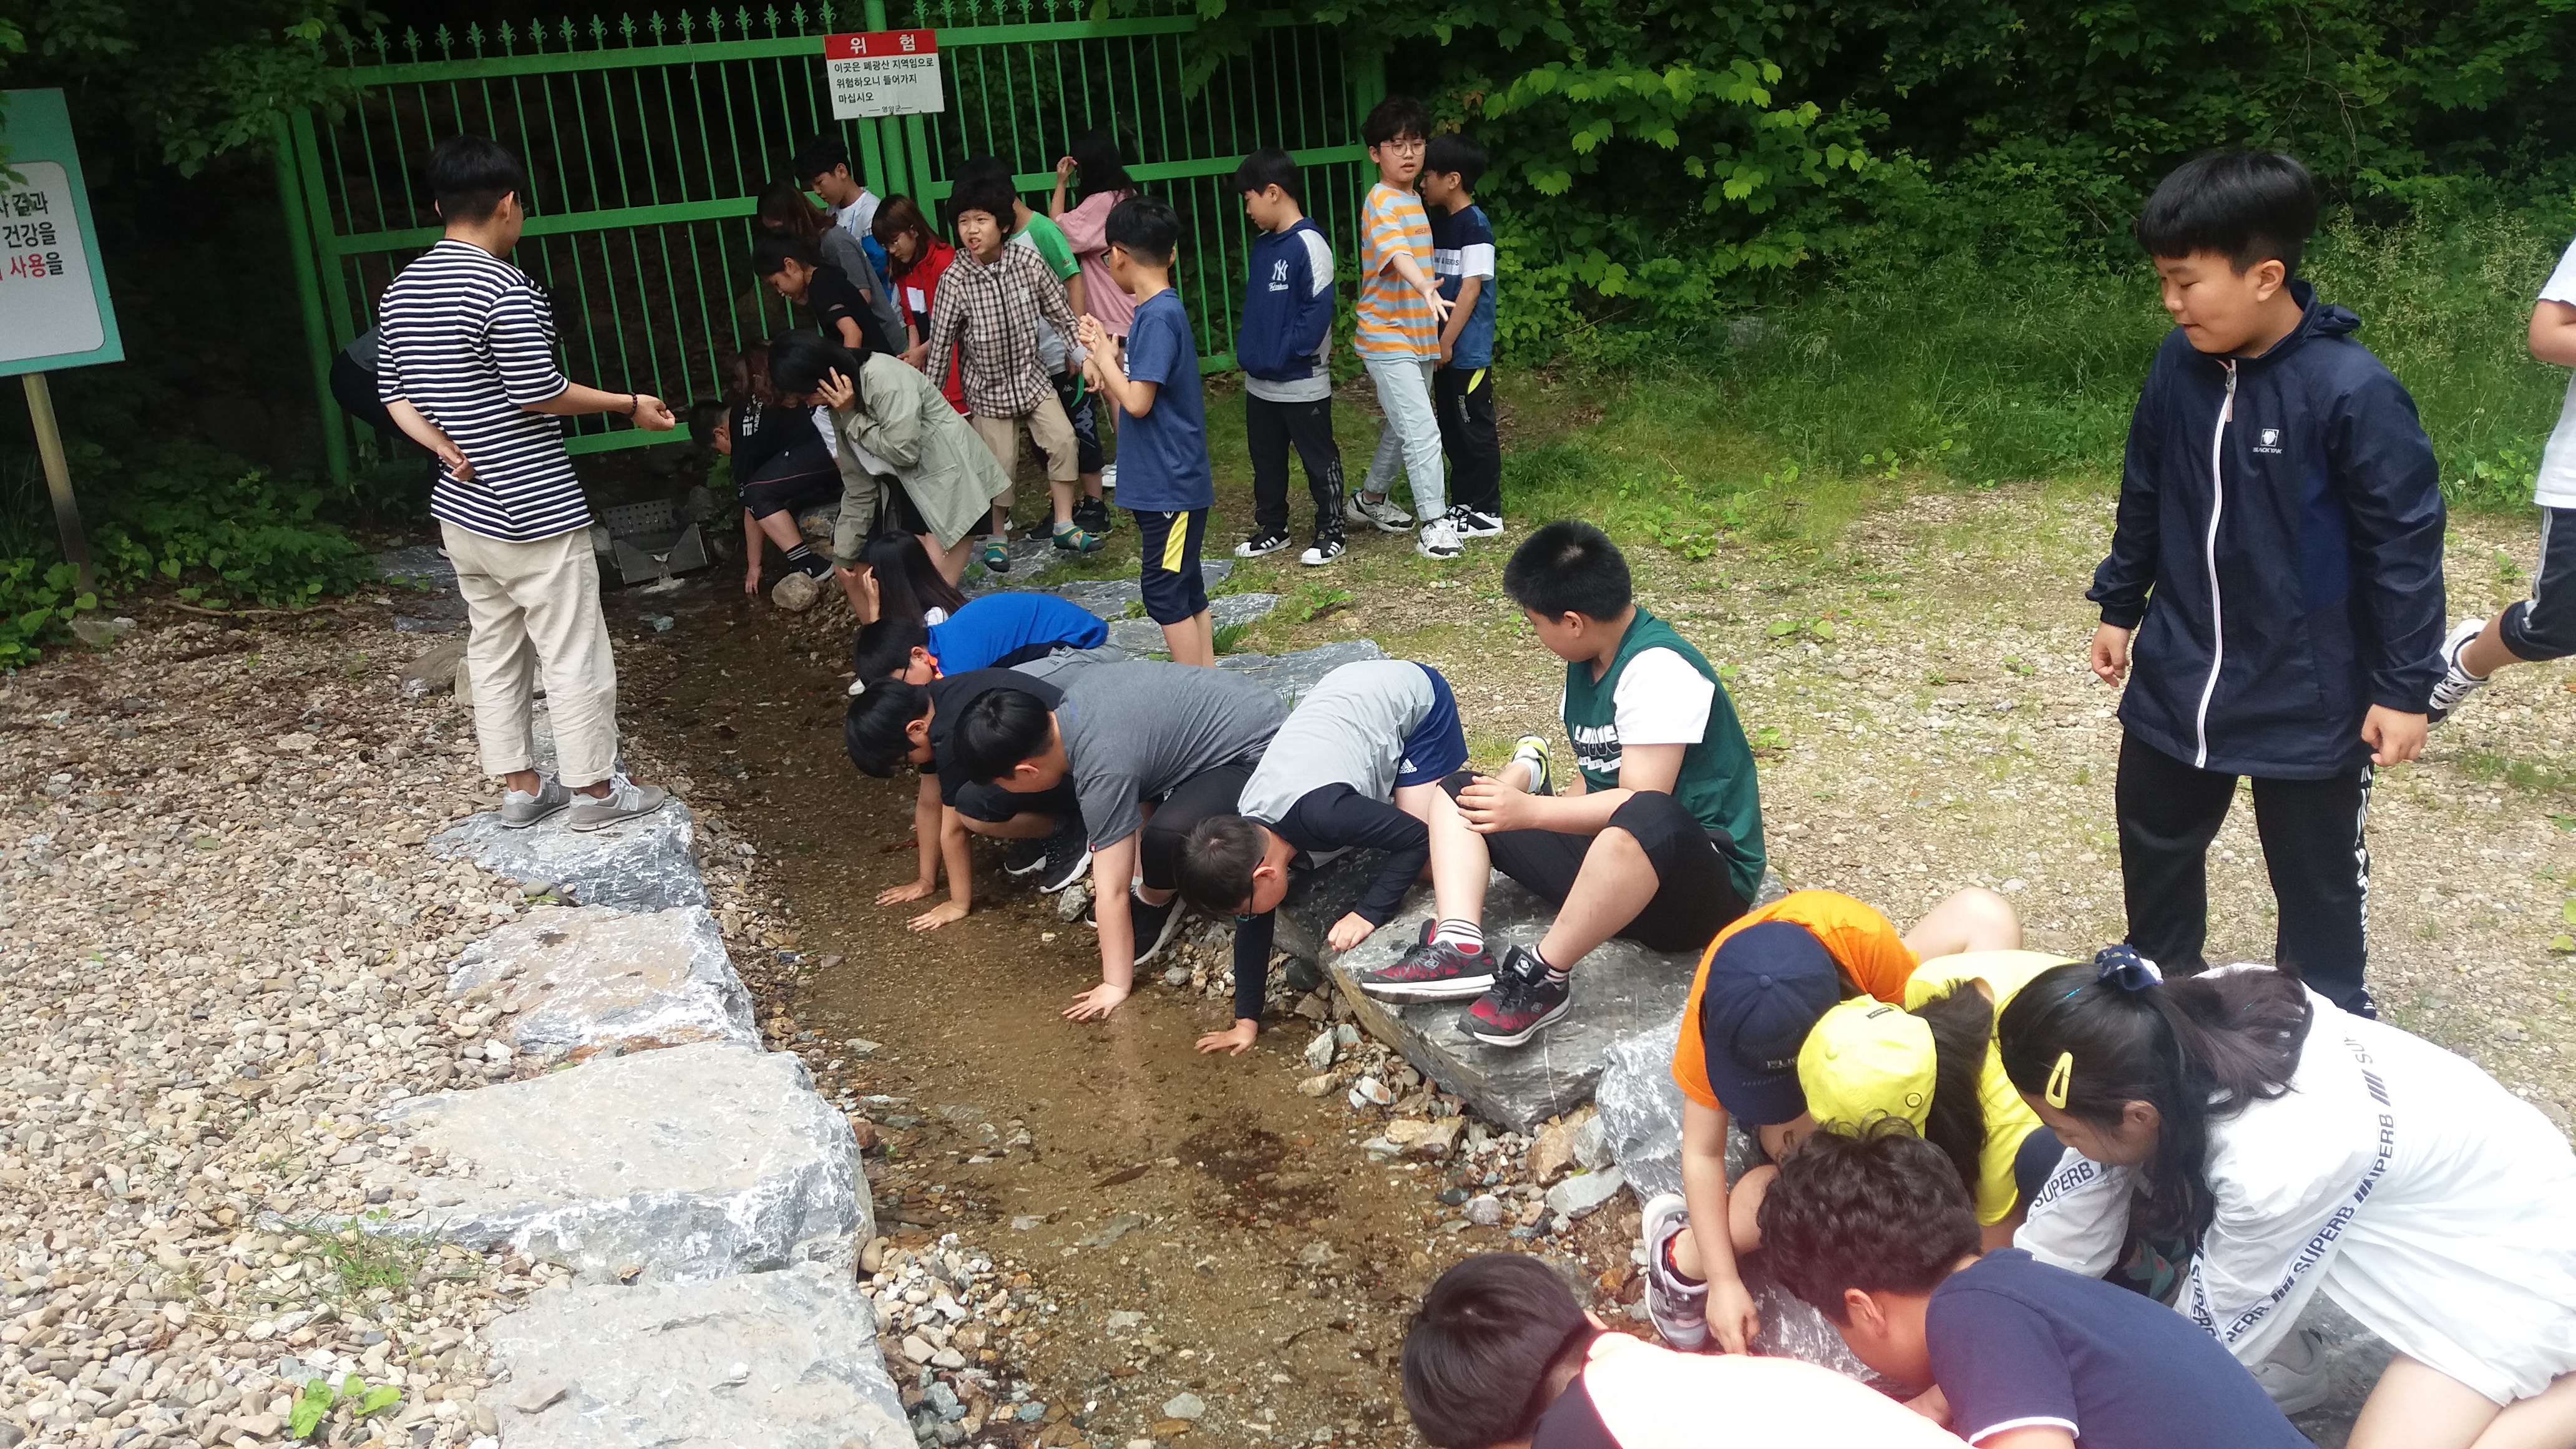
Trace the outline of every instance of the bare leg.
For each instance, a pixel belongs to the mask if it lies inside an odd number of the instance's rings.
[[[1161,627],[1174,663],[1213,667],[1215,660],[1209,611],[1203,610],[1187,619]]]
[[[991,822],[961,816],[962,824],[971,833],[988,838],[1019,840],[1044,838],[1054,833],[1056,822],[1053,816],[1035,812],[1021,812],[1006,822]]]
[[[2462,649],[2459,657],[2462,667],[2471,674],[2482,678],[2491,676],[2496,669],[2513,664],[2525,662],[2511,652],[2502,640],[2501,625],[2503,611],[2499,610],[2487,623],[2479,635]]]
[[[1539,946],[1540,955],[1557,971],[1565,971],[1636,918],[1653,900],[1662,883],[1643,849],[1628,831],[1613,826],[1596,834],[1563,905]]]
[[[1738,1257],[1759,1248],[1761,1240],[1757,1211],[1780,1170],[1770,1163],[1750,1167],[1728,1192],[1728,1210],[1730,1235]],[[1705,1276],[1696,1271],[1697,1264],[1683,1262],[1684,1252],[1676,1245],[1675,1264],[1694,1277]],[[1689,1257],[1697,1258],[1695,1245]]]
[[[2576,1444],[2576,1373],[2557,1377],[2544,1392],[2506,1407],[2474,1442],[2474,1449],[2568,1449]]]
[[[758,522],[763,532],[783,553],[805,542],[791,510],[782,509],[759,518]]]
[[[1483,838],[1469,828],[1447,790],[1433,785],[1426,822],[1429,827],[1431,863],[1438,919],[1480,923],[1491,873],[1490,853]]]
[[[1432,818],[1434,798],[1446,799],[1446,794],[1436,780],[1408,786],[1399,786],[1394,790],[1392,803],[1402,812],[1428,825]]]
[[[2024,941],[2016,911],[2000,894],[1973,886],[1957,892],[1942,901],[1904,934],[1905,943],[1922,960],[1971,951],[2019,949]]]
[[[2402,1353],[2392,1360],[2365,1403],[2347,1441],[2348,1449],[2466,1449],[2483,1443],[2484,1432],[2499,1418],[2499,1407],[2478,1392]]]
[[[966,561],[975,552],[976,540],[971,533],[961,536],[953,546],[943,548],[932,534],[917,535],[917,539],[947,582],[954,586],[960,580]]]
[[[1071,527],[1076,485],[1072,480],[1058,481],[1050,480],[1049,488],[1053,510],[1052,520],[1054,529],[1059,532]]]

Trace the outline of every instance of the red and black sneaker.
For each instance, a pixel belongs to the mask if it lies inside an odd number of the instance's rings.
[[[1462,1032],[1492,1046],[1520,1046],[1565,1015],[1570,1003],[1570,982],[1550,982],[1539,958],[1525,947],[1515,946],[1508,951],[1495,975],[1492,989],[1479,998],[1459,1020]]]
[[[1493,987],[1495,960],[1490,948],[1481,947],[1473,953],[1435,939],[1435,922],[1424,922],[1419,940],[1387,967],[1353,973],[1357,986],[1373,997],[1397,1003],[1411,1003],[1463,999],[1481,995]]]

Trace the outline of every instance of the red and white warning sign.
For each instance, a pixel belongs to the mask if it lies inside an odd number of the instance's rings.
[[[946,108],[934,29],[835,34],[825,37],[825,56],[834,119],[844,119],[941,112]]]

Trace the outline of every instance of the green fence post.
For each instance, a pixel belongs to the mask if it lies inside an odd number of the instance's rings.
[[[309,359],[312,369],[326,465],[334,484],[345,489],[350,483],[350,459],[346,429],[328,383],[332,357],[311,227],[304,205],[288,125],[282,115],[273,119],[272,137],[276,152],[279,195],[290,243]]]
[[[1385,76],[1385,56],[1383,51],[1373,47],[1353,54],[1346,51],[1346,63],[1355,95],[1357,111],[1363,115],[1385,98],[1387,94]]]

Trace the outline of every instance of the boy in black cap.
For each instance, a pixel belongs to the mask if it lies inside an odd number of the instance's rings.
[[[1741,1118],[1774,1160],[1784,1156],[1813,1128],[1797,1072],[1798,1053],[1813,1025],[1843,997],[1864,995],[1902,1006],[1906,983],[1922,960],[1968,951],[2011,949],[2021,944],[2021,927],[2009,903],[1992,892],[1970,887],[1947,898],[1906,933],[1861,900],[1825,890],[1800,891],[1748,913],[1717,935],[1700,962],[1681,1020],[1672,1073],[1685,1096],[1682,1150],[1683,1194],[1661,1194],[1646,1205],[1642,1230],[1648,1255],[1648,1312],[1668,1344],[1690,1351],[1706,1347],[1713,1331],[1725,1352],[1743,1352],[1759,1321],[1736,1269],[1736,1255],[1759,1242],[1754,1215],[1774,1168],[1755,1167],[1730,1192],[1724,1168],[1729,1116]]]

